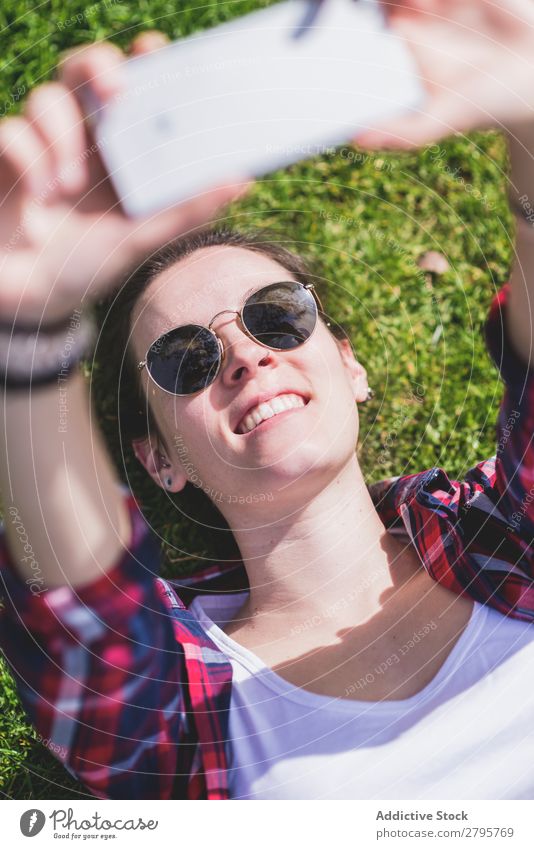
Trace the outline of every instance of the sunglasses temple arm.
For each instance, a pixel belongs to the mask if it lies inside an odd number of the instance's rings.
[[[320,316],[322,316],[326,324],[329,328],[331,324],[325,311],[320,297],[313,284],[311,284],[308,288],[312,293],[317,305]]]

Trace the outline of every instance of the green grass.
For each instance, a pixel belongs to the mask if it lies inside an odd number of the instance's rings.
[[[349,327],[359,356],[366,366],[376,396],[361,412],[360,460],[369,481],[439,465],[460,478],[471,465],[494,452],[494,427],[501,391],[500,381],[486,354],[481,329],[493,293],[508,277],[511,260],[511,223],[503,185],[507,163],[504,143],[498,135],[490,133],[451,139],[438,150],[431,147],[416,154],[368,156],[341,148],[333,155],[313,158],[259,181],[246,199],[231,209],[234,225],[270,227],[295,248],[320,261],[329,285],[329,312]],[[253,0],[197,5],[160,0],[138,0],[94,5],[89,15],[83,2],[55,0],[31,7],[25,0],[5,0],[0,10],[1,52],[0,103],[16,101],[12,112],[18,110],[17,93],[51,76],[60,51],[88,40],[109,37],[124,47],[140,30],[156,26],[174,38],[264,5]],[[17,799],[76,798],[83,792],[54,760],[26,723],[8,672],[0,668],[0,793]],[[193,568],[200,558],[217,556],[197,529],[177,521],[168,501],[134,466],[130,459],[116,455],[121,473],[127,472],[147,515],[165,541],[167,575]],[[416,261],[428,249],[446,254],[451,270],[434,280],[418,271]],[[83,16],[74,25],[64,25],[78,15]]]

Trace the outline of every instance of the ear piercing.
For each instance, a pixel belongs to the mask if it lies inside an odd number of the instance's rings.
[[[158,457],[162,468],[170,468],[171,464],[167,461],[164,455],[160,452],[158,452]],[[169,474],[164,480],[165,487],[169,489],[172,485],[172,478]]]
[[[170,463],[167,462],[165,456],[161,453],[158,454],[158,455],[160,463],[163,468],[170,468]]]
[[[369,401],[374,397],[375,393],[369,386],[368,388],[366,398],[361,402],[359,403],[365,403]]]

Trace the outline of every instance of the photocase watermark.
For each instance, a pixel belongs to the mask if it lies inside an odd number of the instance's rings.
[[[394,166],[392,162],[384,159],[383,157],[367,152],[358,150],[351,147],[342,147],[339,151],[340,158],[347,160],[352,163],[363,164],[370,162],[372,163],[374,168],[377,170],[389,173],[393,170]]]
[[[340,148],[334,145],[326,145],[321,143],[297,144],[274,144],[270,143],[265,146],[266,153],[273,153],[283,156],[297,156],[301,158],[306,158],[315,156],[338,157],[354,164],[361,164],[372,163],[376,170],[390,173],[394,167],[393,163],[386,160],[382,157],[368,152],[360,151],[354,148],[346,146]]]
[[[73,808],[65,809],[55,809],[48,818],[52,821],[54,832],[62,830],[68,832],[64,835],[73,838],[81,838],[83,834],[76,834],[76,832],[106,832],[110,837],[115,835],[109,833],[116,831],[154,831],[159,826],[159,821],[151,819],[146,821],[141,817],[135,817],[124,819],[120,818],[113,820],[104,817],[96,811],[92,816],[76,819]],[[101,837],[106,836],[101,833]]]
[[[22,834],[27,837],[33,837],[40,833],[46,822],[46,816],[40,809],[29,809],[21,815],[19,823]]]
[[[15,506],[8,508],[8,513],[11,518],[11,522],[14,526],[20,541],[24,547],[25,556],[20,558],[20,562],[28,564],[33,574],[29,577],[25,581],[33,595],[39,595],[44,589],[45,580],[38,562],[36,558],[25,527],[20,516],[19,510]]]
[[[100,0],[102,1],[89,6],[82,12],[80,12],[61,21],[57,22],[56,26],[61,31],[68,29],[80,24],[94,16],[101,9],[108,9],[124,2],[124,0]]]
[[[33,837],[43,829],[48,819],[52,827],[54,838],[85,841],[92,838],[106,840],[116,839],[121,831],[155,831],[159,825],[159,820],[146,820],[141,817],[134,817],[111,819],[104,817],[96,811],[88,816],[83,815],[79,819],[75,819],[74,808],[56,808],[47,816],[37,808],[31,808],[22,814],[20,821],[20,830],[25,837]]]
[[[363,592],[371,587],[378,580],[383,576],[382,570],[378,569],[364,578],[348,593],[325,607],[316,614],[294,625],[289,632],[290,636],[296,636],[316,627],[327,620],[334,618],[343,610],[347,609],[354,600]]]
[[[521,214],[523,219],[532,226],[534,226],[534,208],[527,194],[524,194],[518,198],[516,203]]]
[[[507,531],[515,530],[519,527],[527,512],[530,506],[534,501],[534,485],[533,485],[522,500],[520,509],[511,514],[507,528]]]
[[[331,156],[335,154],[336,148],[332,146],[328,146],[318,143],[316,144],[292,144],[294,145],[268,144],[265,147],[265,151],[269,153],[275,153],[284,156],[291,156],[298,155],[304,158],[319,155],[327,155]]]
[[[226,502],[232,504],[255,504],[268,502],[272,502],[274,498],[272,491],[267,492],[242,494],[230,494],[214,488],[205,483],[200,476],[196,468],[189,458],[189,451],[180,435],[175,435],[174,440],[175,448],[181,463],[190,483],[197,488],[203,490],[213,502],[220,503]]]
[[[206,285],[199,288],[195,288],[188,297],[180,300],[180,310],[185,319],[190,320],[189,312],[192,307],[196,307],[200,303],[204,303],[208,296],[217,292],[222,289],[226,291],[228,287],[228,280],[220,279],[215,278]]]
[[[502,453],[520,417],[520,412],[516,410],[512,410],[505,425],[501,428],[499,438],[497,445],[497,454]]]
[[[223,279],[214,279],[204,286],[200,287],[195,287],[191,293],[185,298],[180,300],[180,314],[184,321],[194,322],[195,316],[191,314],[191,310],[196,308],[200,304],[205,304],[207,298],[220,290],[227,291],[228,285],[228,281]],[[153,343],[150,349],[152,353],[158,353],[161,348],[165,343],[167,330]],[[175,319],[172,326],[176,326],[177,322]]]
[[[100,142],[95,142],[89,146],[67,165],[54,177],[47,182],[41,192],[33,198],[28,204],[17,226],[14,230],[8,241],[4,244],[3,248],[6,252],[10,252],[25,237],[25,229],[28,224],[32,220],[32,216],[38,211],[49,198],[51,194],[61,186],[72,171],[77,168],[91,156],[100,150],[101,145],[106,142],[103,138]]]
[[[457,167],[453,169],[447,164],[447,150],[437,143],[429,148],[430,158],[443,172],[454,179],[466,192],[474,197],[478,200],[490,211],[495,210],[496,206],[475,186],[461,175],[461,169]]]
[[[60,760],[64,761],[67,756],[67,750],[64,746],[60,746],[52,740],[48,738],[43,738],[41,735],[37,734],[36,739],[38,743],[39,743],[57,756]]]
[[[437,629],[437,623],[432,620],[421,628],[415,631],[411,637],[396,651],[391,653],[386,659],[375,666],[373,670],[368,672],[350,685],[345,690],[345,695],[347,696],[363,690],[368,686],[376,681],[378,677],[386,673],[391,668],[401,662],[401,658],[407,654],[429,634]]]
[[[68,379],[71,369],[71,364],[70,359],[75,340],[75,331],[80,328],[81,310],[75,309],[72,314],[67,326],[67,333],[61,356],[61,366],[57,376],[59,418],[58,433],[67,433],[67,419],[68,415],[67,392]]]
[[[413,420],[413,407],[414,403],[420,405],[423,401],[425,394],[425,388],[417,382],[413,382],[413,387],[409,394],[403,400],[402,409],[395,416],[392,422],[391,427],[387,434],[382,441],[383,446],[381,451],[377,458],[380,465],[385,465],[391,458],[391,450],[397,441],[400,432],[403,426],[408,422]]]
[[[359,218],[350,217],[343,214],[329,211],[323,208],[319,209],[319,217],[324,220],[342,224],[346,226],[360,226],[361,222]]]
[[[259,57],[238,57],[222,60],[217,60],[207,63],[195,65],[188,65],[173,71],[168,71],[150,79],[143,83],[118,92],[112,96],[110,103],[115,104],[123,103],[144,93],[157,90],[165,86],[188,80],[196,76],[207,74],[219,73],[230,68],[247,68],[262,60]]]
[[[7,99],[0,103],[0,119],[6,116],[11,110],[15,104],[19,102],[21,98],[25,95],[27,90],[25,85],[23,84],[18,86],[14,91],[10,93]]]
[[[32,837],[38,834],[45,827],[48,818],[52,826],[54,838],[75,840],[79,839],[84,841],[91,838],[99,838],[105,840],[117,838],[119,832],[146,831],[155,831],[159,825],[159,821],[154,819],[144,820],[143,816],[134,817],[110,819],[101,815],[96,811],[88,816],[84,815],[77,819],[73,808],[63,809],[55,809],[47,816],[39,809],[31,808],[24,812],[20,819],[20,830],[25,837]]]
[[[427,285],[427,276],[424,271],[419,267],[415,258],[406,248],[402,243],[388,232],[382,229],[373,223],[362,226],[362,220],[358,217],[348,216],[342,213],[334,212],[325,208],[318,209],[319,215],[322,220],[340,224],[349,227],[357,227],[360,231],[362,238],[371,238],[383,243],[385,247],[390,253],[394,253],[402,257],[407,267],[414,277],[420,280],[422,284],[430,291],[432,291],[431,285]]]

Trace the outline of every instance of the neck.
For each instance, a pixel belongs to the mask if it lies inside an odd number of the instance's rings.
[[[235,532],[250,584],[250,596],[240,615],[241,621],[267,614],[291,621],[323,620],[344,608],[350,608],[352,621],[356,624],[365,622],[379,610],[390,595],[394,594],[414,576],[418,565],[411,550],[408,555],[405,548],[387,532],[368,493],[356,455],[331,483],[295,512],[285,511],[283,518],[270,517],[263,527],[245,528]]]

